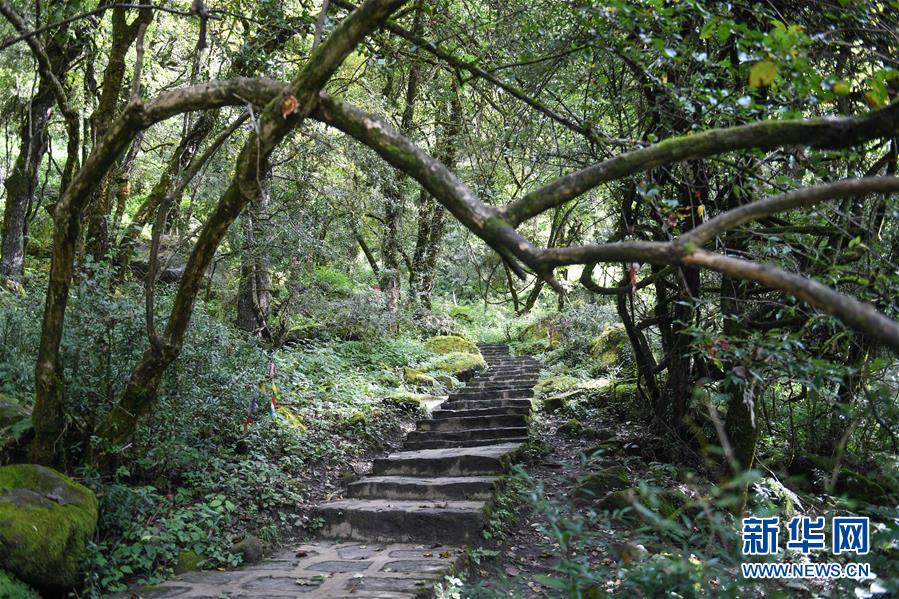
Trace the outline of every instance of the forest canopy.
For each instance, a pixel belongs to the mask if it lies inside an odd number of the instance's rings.
[[[899,494],[899,21],[896,1],[724,2],[689,0],[538,1],[422,0],[0,1],[1,175],[0,321],[0,464],[45,466],[77,480],[96,505],[70,577],[48,583],[4,554],[0,525],[0,590],[5,570],[35,587],[97,596],[170,577],[187,550],[209,568],[238,565],[230,538],[253,532],[272,544],[315,527],[310,507],[326,493],[311,484],[323,463],[341,472],[399,441],[422,396],[442,397],[462,383],[480,343],[502,343],[542,364],[531,440],[551,428],[586,457],[601,423],[643,440],[640,465],[625,473],[641,487],[683,484],[682,468],[698,473],[705,510],[678,509],[652,538],[713,558],[726,549],[699,549],[758,507],[760,498],[868,516],[877,521],[876,590],[899,592],[896,568]],[[563,554],[548,586],[572,597],[597,597],[606,570]],[[696,576],[684,596],[740,596],[744,591],[732,562]],[[667,588],[666,576],[693,562],[666,563],[617,575],[620,593]],[[576,542],[597,543],[578,506],[560,512],[579,525]],[[494,588],[475,574],[465,597]],[[854,582],[810,592],[848,593]]]

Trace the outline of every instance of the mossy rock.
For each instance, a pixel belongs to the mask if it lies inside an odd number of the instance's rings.
[[[608,371],[620,367],[632,368],[633,364],[633,357],[628,336],[623,325],[619,324],[607,327],[591,341],[590,350],[591,358],[599,370]]]
[[[247,535],[245,538],[231,547],[230,552],[241,555],[243,564],[255,564],[262,560],[264,553],[264,545],[260,539],[252,535]]]
[[[424,344],[426,349],[437,354],[445,354],[455,352],[474,354],[480,355],[479,350],[475,344],[461,336],[455,335],[444,335],[428,338]]]
[[[768,477],[753,483],[753,494],[752,501],[755,507],[772,507],[780,511],[785,518],[791,518],[797,514],[797,506],[801,509],[800,501],[797,495],[774,478]]]
[[[33,431],[30,411],[15,400],[0,393],[0,458],[4,453],[11,452],[25,444],[31,436]]]
[[[432,398],[433,396],[424,394],[406,393],[396,393],[384,398],[384,403],[404,413],[416,413],[421,409],[423,400]]]
[[[205,559],[194,550],[183,550],[179,552],[177,561],[174,568],[176,574],[180,574],[198,570],[200,563]]]
[[[834,495],[844,496],[852,500],[878,505],[891,505],[890,494],[879,484],[870,478],[858,472],[845,468],[841,468],[834,489]]]
[[[579,382],[577,378],[565,375],[547,377],[536,384],[534,388],[536,394],[540,396],[546,396],[570,390],[577,386]]]
[[[631,487],[632,488],[621,489],[610,492],[597,503],[598,508],[605,511],[617,511],[632,507],[635,502],[639,501],[640,496],[639,492],[639,488]]]
[[[558,428],[558,433],[572,438],[580,436],[584,431],[584,426],[578,419],[572,419],[562,424]]]
[[[404,380],[409,384],[420,387],[430,387],[436,384],[435,378],[427,374],[421,369],[409,367],[404,367]]]
[[[0,569],[0,599],[41,599],[40,595],[27,585],[19,580],[11,574]]]
[[[673,519],[683,510],[690,500],[688,496],[675,489],[661,489],[648,493],[644,493],[637,486],[628,488],[611,491],[596,504],[599,508],[606,511],[616,511],[631,507],[639,502],[651,512],[663,519]],[[627,517],[644,518],[646,517],[635,509]]]
[[[570,401],[584,394],[583,390],[575,388],[564,392],[554,394],[544,398],[541,405],[543,410],[548,413],[554,413],[565,409],[568,405]]]
[[[469,324],[473,323],[474,319],[472,315],[472,308],[469,306],[454,306],[448,312],[449,316],[455,320]]]
[[[68,589],[81,583],[80,566],[85,555],[88,540],[92,537],[97,524],[98,504],[96,497],[90,490],[57,471],[38,465],[21,464],[0,467],[0,567],[10,572],[22,580],[39,588],[54,589]]]
[[[608,493],[625,489],[630,487],[629,474],[623,466],[613,466],[600,471],[585,475],[579,479],[574,489],[573,495],[576,502],[582,503],[595,499],[605,497]]]
[[[356,411],[347,420],[348,426],[352,428],[364,428],[367,423],[367,419],[365,415],[361,412]]]
[[[452,352],[438,356],[427,363],[426,368],[427,372],[449,374],[461,380],[466,380],[470,378],[480,371],[486,368],[486,363],[481,355],[461,352]]]
[[[541,342],[546,344],[546,348],[550,349],[556,346],[558,342],[555,327],[555,319],[552,317],[546,317],[524,327],[518,335],[518,340],[522,342]]]

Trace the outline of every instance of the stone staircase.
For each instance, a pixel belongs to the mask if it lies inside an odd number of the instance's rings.
[[[325,522],[321,535],[327,538],[353,539],[371,542],[403,542],[448,545],[461,545],[476,542],[485,523],[484,507],[506,465],[506,458],[527,440],[527,423],[534,386],[538,378],[539,363],[531,357],[512,357],[505,345],[481,345],[480,350],[489,368],[452,394],[428,419],[419,421],[415,430],[406,437],[404,450],[374,461],[372,474],[348,485],[345,498],[319,506],[318,512]]]

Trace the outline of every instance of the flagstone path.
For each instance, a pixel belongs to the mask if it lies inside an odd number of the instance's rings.
[[[484,507],[492,495],[494,485],[516,450],[527,440],[527,420],[540,365],[532,358],[510,356],[507,345],[481,345],[479,349],[490,367],[451,395],[407,436],[404,450],[374,461],[372,474],[347,485],[346,498],[320,505],[317,512],[325,522],[320,540],[281,551],[262,563],[237,570],[188,573],[130,597],[196,599],[265,599],[304,597],[320,599],[355,598],[404,599],[430,596],[436,583],[463,558],[465,546],[477,543],[485,523]]]

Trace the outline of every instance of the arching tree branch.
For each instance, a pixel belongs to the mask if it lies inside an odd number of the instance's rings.
[[[829,117],[801,120],[765,121],[735,127],[714,129],[694,134],[671,138],[654,145],[622,154],[559,178],[507,205],[503,211],[503,216],[511,225],[516,226],[546,210],[564,203],[590,190],[602,183],[679,161],[702,158],[736,150],[757,148],[766,149],[796,145],[826,149],[845,148],[871,139],[895,135],[899,127],[899,101],[862,117]]]

